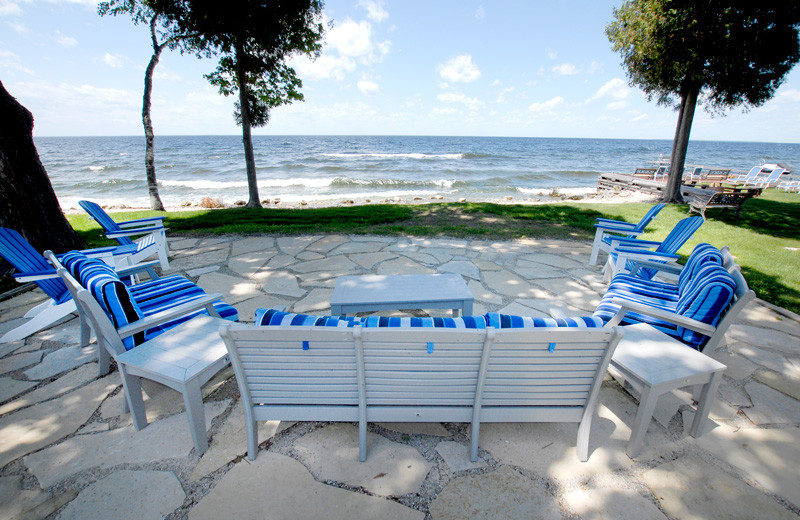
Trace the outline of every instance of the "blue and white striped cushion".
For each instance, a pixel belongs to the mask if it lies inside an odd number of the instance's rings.
[[[485,316],[467,316],[455,318],[447,317],[391,317],[369,316],[371,317],[362,318],[364,327],[368,328],[385,327],[420,327],[443,328],[468,329],[486,329],[486,323]]]
[[[700,269],[695,277],[683,292],[677,305],[676,312],[681,315],[690,318],[715,326],[719,323],[723,313],[730,303],[734,296],[736,284],[732,277],[724,268],[714,265],[710,265]],[[688,344],[699,348],[708,337],[704,335],[681,327],[677,327],[676,333],[680,335],[681,339]]]
[[[256,310],[255,317],[255,324],[263,326],[279,326],[283,325],[290,326],[315,326],[338,327],[351,327],[361,323],[361,318],[355,317],[340,317],[308,315],[304,314],[289,313],[275,309],[267,309],[261,308]]]
[[[516,328],[557,327],[592,328],[599,328],[603,327],[604,323],[602,319],[594,316],[584,317],[555,318],[545,317],[547,318],[509,315],[494,313],[487,313],[486,316],[487,325],[499,329]]]

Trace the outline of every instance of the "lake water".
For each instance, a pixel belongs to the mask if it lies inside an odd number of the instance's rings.
[[[281,203],[316,202],[337,202],[350,199],[403,200],[441,196],[445,200],[497,201],[510,197],[520,202],[557,190],[568,195],[594,192],[600,172],[631,172],[671,153],[671,140],[378,136],[254,136],[254,148],[261,199],[281,199]],[[77,200],[90,199],[102,204],[149,207],[144,164],[144,137],[39,137],[34,141],[63,208],[77,207]],[[243,149],[240,136],[157,136],[155,154],[161,200],[170,208],[209,197],[231,204],[248,197]],[[760,162],[779,162],[800,167],[800,144],[692,141],[689,146],[686,164],[746,171]]]

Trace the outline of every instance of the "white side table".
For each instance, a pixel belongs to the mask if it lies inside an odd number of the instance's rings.
[[[182,393],[192,436],[198,455],[202,455],[208,447],[207,435],[201,389],[202,385],[230,363],[226,346],[219,334],[220,325],[228,322],[220,318],[205,316],[199,316],[177,326],[149,341],[117,356],[116,360],[129,392],[128,399],[137,430],[147,424],[141,388],[140,377],[161,383]]]
[[[614,378],[626,380],[640,396],[640,402],[627,449],[628,456],[632,458],[640,453],[645,435],[659,396],[675,389],[687,386],[702,385],[700,395],[695,397],[698,402],[698,409],[689,432],[694,438],[702,434],[701,427],[707,417],[726,366],[646,324],[623,326],[624,337],[618,344],[609,366],[609,371]]]

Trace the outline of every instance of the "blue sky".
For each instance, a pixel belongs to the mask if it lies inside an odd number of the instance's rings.
[[[493,136],[645,138],[673,139],[677,112],[647,101],[638,89],[628,87],[625,74],[603,31],[620,1],[532,1],[407,0],[327,0],[324,15],[335,24],[327,34],[323,55],[313,63],[301,58],[292,62],[304,82],[305,102],[274,109],[269,126],[255,130],[256,134],[484,135]],[[134,26],[128,17],[98,17],[95,2],[87,0],[0,0],[0,81],[35,116],[35,135],[141,135],[141,103],[144,69],[151,56],[148,27]],[[240,134],[232,116],[234,99],[221,96],[202,76],[214,69],[215,63],[166,50],[156,70],[152,111],[156,134]],[[743,114],[741,108],[713,118],[698,108],[692,132],[692,139],[748,141],[800,142],[800,68],[794,68],[771,102]]]

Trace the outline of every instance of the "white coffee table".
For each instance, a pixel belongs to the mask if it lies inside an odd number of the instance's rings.
[[[698,408],[689,432],[694,438],[702,434],[701,428],[707,417],[726,366],[696,350],[691,348],[647,324],[623,326],[624,336],[617,346],[609,366],[609,371],[615,378],[627,381],[640,396],[640,401],[627,449],[628,456],[632,458],[640,453],[645,435],[659,396],[675,389],[688,386],[703,385],[699,395],[694,398],[698,401]]]
[[[342,315],[373,311],[407,309],[453,309],[454,316],[458,316],[459,309],[466,315],[472,315],[474,297],[461,276],[457,274],[424,274],[420,275],[383,275],[345,276],[338,278],[331,299],[331,315]]]

